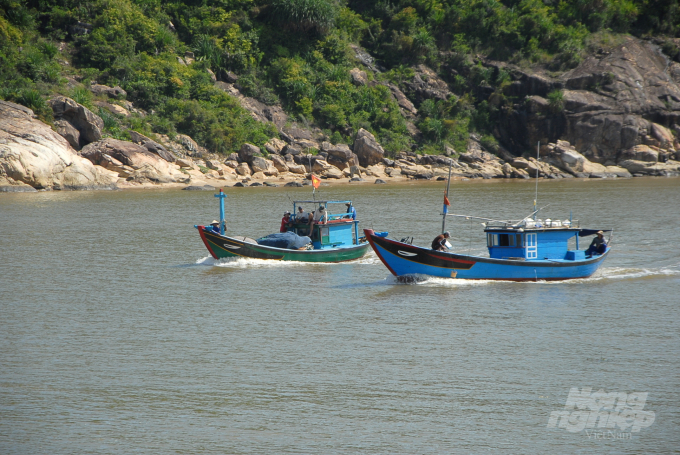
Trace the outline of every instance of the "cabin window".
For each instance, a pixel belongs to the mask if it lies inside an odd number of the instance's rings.
[[[487,234],[487,247],[514,247],[522,245],[522,234]]]

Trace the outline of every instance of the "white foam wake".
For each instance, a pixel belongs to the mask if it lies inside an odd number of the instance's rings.
[[[205,257],[197,260],[196,265],[202,265],[240,269],[253,268],[269,268],[292,267],[303,267],[311,265],[359,264],[366,265],[381,264],[380,259],[371,251],[363,257],[355,260],[338,263],[328,262],[310,262],[288,261],[268,260],[239,257],[229,258],[225,258],[217,260],[210,256]]]
[[[519,282],[500,280],[476,280],[458,279],[434,277],[425,275],[416,275],[398,278],[390,275],[385,279],[385,284],[399,285],[403,284],[410,285],[428,286],[437,287],[456,287],[469,286],[521,284],[549,284],[554,285],[575,284],[602,281],[603,280],[625,280],[655,278],[680,275],[680,264],[675,266],[670,266],[655,268],[639,268],[605,267],[600,269],[592,276],[587,278],[559,281],[547,281],[543,280],[533,281],[523,281]]]
[[[626,280],[665,277],[669,276],[680,275],[680,267],[677,265],[654,268],[637,268],[615,267],[602,267],[591,277],[582,279],[570,280],[567,283],[580,283],[607,280]]]

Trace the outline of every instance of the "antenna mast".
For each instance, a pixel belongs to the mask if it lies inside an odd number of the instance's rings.
[[[448,193],[449,193],[451,173],[453,159],[450,159],[450,162],[447,185],[444,201],[443,208],[442,234],[447,231],[446,230],[446,218],[448,211]]]
[[[538,185],[539,171],[538,162],[540,158],[540,141],[538,141],[537,146],[537,150],[536,177],[535,189],[534,210],[534,221],[536,221],[538,211],[536,210],[537,206],[537,195]]]

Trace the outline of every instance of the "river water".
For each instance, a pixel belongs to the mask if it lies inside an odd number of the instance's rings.
[[[373,253],[358,261],[340,264],[303,264],[240,260],[214,262],[193,227],[218,217],[218,203],[212,192],[165,190],[0,194],[0,454],[141,453],[219,454],[224,453],[678,453],[680,445],[680,179],[645,178],[628,180],[546,181],[539,184],[539,206],[550,204],[542,213],[542,218],[579,219],[583,227],[614,228],[611,254],[595,277],[566,283],[504,283],[435,279],[399,285]],[[391,238],[414,237],[417,244],[426,245],[440,232],[444,182],[323,187],[316,197],[354,200],[362,226],[391,231]],[[611,393],[648,393],[643,410],[653,412],[654,422],[636,432],[621,429],[572,431],[549,427],[550,412],[564,410],[571,387]],[[230,233],[254,237],[277,231],[283,211],[292,209],[291,199],[309,199],[310,188],[228,188],[227,213]],[[452,181],[451,212],[498,218],[521,218],[532,211],[535,183],[522,181]],[[465,220],[449,222],[455,251],[478,253],[485,251],[481,224]]]

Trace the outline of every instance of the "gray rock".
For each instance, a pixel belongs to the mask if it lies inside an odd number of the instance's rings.
[[[73,148],[80,151],[80,132],[74,127],[68,121],[63,119],[59,119],[54,121],[57,133],[64,137]]]
[[[302,187],[303,185],[303,184],[297,181],[292,181],[287,183],[283,186],[290,187]]]
[[[418,65],[415,69],[414,77],[409,81],[403,82],[409,96],[419,104],[427,99],[440,100],[445,100],[453,94],[444,80],[439,77],[435,71],[424,65]]]
[[[365,180],[359,177],[354,177],[350,179],[349,182],[364,182]]]
[[[254,187],[259,186],[263,186],[263,184],[259,182],[254,182],[249,185],[249,186]]]
[[[244,183],[240,182],[236,182],[233,186],[234,187],[245,187],[246,185]]]
[[[89,144],[82,149],[81,155],[93,163],[119,173],[123,172],[122,166],[127,166],[130,170],[125,172],[128,180],[139,182],[168,183],[187,182],[190,178],[181,172],[173,165],[150,151],[144,146],[130,142],[109,138]],[[112,162],[110,158],[117,160]]]
[[[85,107],[77,103],[72,99],[62,96],[58,96],[48,101],[52,109],[56,119],[63,119],[67,121],[80,132],[79,145],[83,146],[101,139],[104,126],[102,119]]]
[[[363,71],[358,68],[353,68],[349,73],[351,78],[354,85],[358,86],[367,85],[368,81],[367,75],[365,71]]]
[[[290,144],[286,146],[285,146],[282,152],[286,155],[289,155],[296,156],[303,152],[302,151],[301,148],[295,145]]]
[[[208,185],[199,186],[195,185],[185,187],[181,189],[191,191],[214,191],[215,187]]]
[[[348,145],[344,144],[329,145],[326,150],[328,163],[342,169],[348,166],[359,166],[359,161],[358,156],[352,152]]]
[[[384,151],[373,135],[369,132],[362,128],[361,128],[357,134],[354,144],[354,153],[357,155],[360,165],[364,167],[380,163],[384,157]]]
[[[250,164],[255,156],[261,157],[262,155],[260,151],[259,147],[248,143],[244,143],[238,152],[240,161]]]
[[[386,184],[386,182],[384,180],[380,179],[376,179],[374,183],[377,184]]]
[[[176,156],[169,151],[162,145],[143,135],[133,130],[129,130],[129,133],[132,140],[134,142],[144,146],[148,151],[152,153],[157,155],[166,161],[173,163],[177,160]]]
[[[100,94],[104,94],[111,98],[115,98],[120,99],[124,98],[128,95],[125,90],[118,86],[113,87],[113,88],[105,85],[93,84],[89,88],[93,93],[98,95]]]
[[[13,189],[30,191],[26,186],[36,189],[81,189],[114,188],[118,177],[116,173],[94,165],[86,159],[78,155],[65,139],[44,123],[36,119],[32,111],[28,108],[0,100],[0,187],[6,187],[3,191]]]

